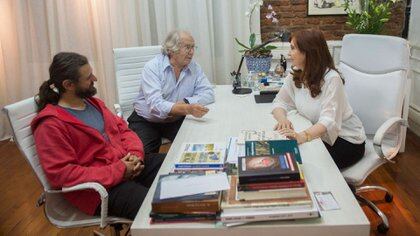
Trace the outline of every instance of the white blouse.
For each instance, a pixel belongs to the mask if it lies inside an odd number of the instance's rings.
[[[296,110],[302,115],[308,119],[314,124],[319,123],[323,125],[327,128],[327,132],[321,137],[322,140],[333,146],[338,136],[354,144],[362,144],[366,139],[365,132],[361,121],[354,113],[348,101],[340,75],[334,70],[329,70],[324,76],[324,83],[321,88],[321,92],[317,97],[313,98],[310,93],[309,89],[303,86],[300,89],[295,86],[291,73],[285,79],[284,84],[274,100],[274,108],[280,107],[287,111]]]

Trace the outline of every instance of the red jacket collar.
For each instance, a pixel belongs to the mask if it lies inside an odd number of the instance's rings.
[[[37,127],[44,119],[54,117],[64,122],[69,123],[76,125],[86,126],[86,124],[85,124],[76,118],[63,108],[57,105],[49,104],[44,108],[44,109],[40,111],[36,117],[32,120],[31,125],[32,131],[34,132]],[[92,97],[87,99],[87,101],[88,101],[93,105],[100,111],[104,118],[104,123],[106,123],[105,121],[104,110],[106,109],[105,105],[102,101],[97,98]]]

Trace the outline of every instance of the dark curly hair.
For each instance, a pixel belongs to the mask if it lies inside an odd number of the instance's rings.
[[[293,80],[297,88],[302,88],[302,84],[308,88],[313,98],[317,97],[322,92],[321,88],[324,82],[323,77],[327,71],[334,70],[338,72],[335,67],[334,62],[330,53],[325,39],[323,33],[319,30],[309,29],[307,30],[302,30],[294,32],[290,38],[290,43],[294,38],[296,46],[301,53],[305,54],[305,64],[303,70],[294,68],[292,70]],[[344,84],[342,76],[340,75],[340,76]]]

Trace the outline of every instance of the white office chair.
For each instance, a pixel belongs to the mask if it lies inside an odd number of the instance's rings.
[[[114,108],[117,115],[126,120],[130,116],[134,109],[133,104],[139,92],[140,86],[140,80],[143,69],[146,63],[157,55],[161,53],[161,46],[144,46],[142,47],[118,48],[113,49],[114,55],[114,61],[117,86],[117,98],[118,104],[114,104]],[[171,141],[162,137],[162,144],[166,144]]]
[[[342,174],[355,193],[357,199],[368,206],[380,216],[383,221],[377,226],[378,232],[386,232],[389,227],[388,219],[372,202],[357,193],[373,190],[381,190],[386,192],[385,199],[388,203],[392,201],[392,194],[385,188],[378,186],[361,186],[368,175],[384,163],[393,162],[393,158],[397,155],[404,141],[407,123],[407,112],[409,88],[409,81],[407,76],[409,67],[409,47],[407,41],[399,37],[371,35],[348,34],[343,38],[339,68],[345,80],[345,88],[351,105],[355,112],[360,118],[364,126],[367,136],[365,156],[359,162],[352,166],[342,170]]]
[[[52,189],[39,162],[30,123],[37,113],[37,108],[34,96],[16,103],[3,107],[10,122],[12,128],[14,139],[19,149],[30,165],[35,173],[44,190],[37,202],[36,207],[44,206],[44,213],[48,220],[54,225],[60,228],[67,228],[99,225],[103,229],[108,225],[114,230],[121,230],[121,224],[131,224],[131,221],[123,218],[111,217],[107,215],[108,205],[108,194],[105,188],[98,183],[90,182],[60,189]],[[101,216],[91,216],[82,212],[68,202],[62,195],[62,193],[75,191],[85,189],[92,189],[100,194],[101,202]],[[117,235],[119,231],[114,231]]]
[[[143,69],[146,63],[161,52],[161,46],[145,46],[143,47],[117,48],[113,49],[115,70],[116,75],[117,99],[118,104],[114,104],[114,108],[118,115],[126,120],[130,116],[134,109],[133,104],[139,92],[140,86],[140,80]]]

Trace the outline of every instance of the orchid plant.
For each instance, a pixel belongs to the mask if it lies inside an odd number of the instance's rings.
[[[249,19],[249,28],[251,33],[249,39],[249,46],[247,46],[239,41],[236,37],[235,41],[243,48],[238,51],[242,53],[245,53],[246,56],[259,57],[267,57],[271,56],[271,50],[278,48],[275,46],[270,45],[259,48],[258,49],[259,45],[256,42],[256,34],[252,32],[251,26],[252,22],[252,15],[256,9],[262,6],[263,6],[263,0],[257,0],[249,5],[249,9],[245,14]],[[266,19],[273,21],[271,22],[277,24],[278,24],[277,14],[273,9],[272,5],[268,5],[268,9],[270,12],[266,15]]]

